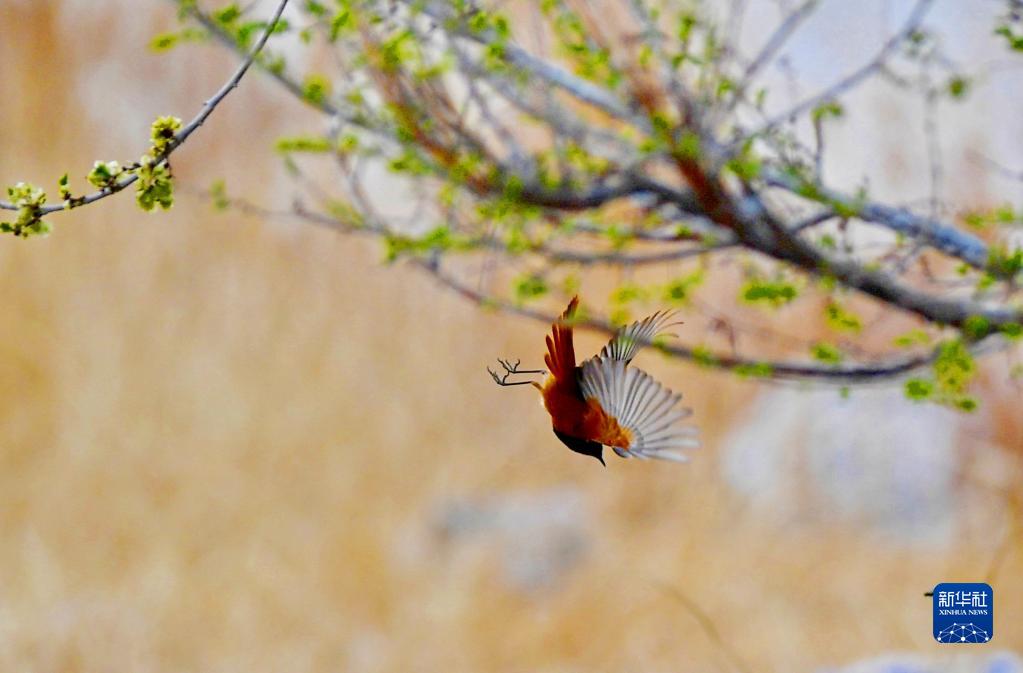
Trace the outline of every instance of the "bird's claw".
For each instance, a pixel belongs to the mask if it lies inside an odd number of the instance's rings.
[[[509,359],[497,358],[505,372],[502,376],[488,366],[487,371],[498,385],[505,386],[526,385],[532,383],[531,381],[511,382],[507,380],[513,375],[526,374],[546,374],[546,370],[523,370],[519,369],[522,360],[517,358],[513,365]]]

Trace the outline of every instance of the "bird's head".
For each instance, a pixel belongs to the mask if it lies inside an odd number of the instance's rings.
[[[558,438],[563,443],[574,452],[596,458],[600,463],[607,467],[602,455],[603,451],[603,447],[600,443],[570,436],[560,432],[555,429],[554,433]]]

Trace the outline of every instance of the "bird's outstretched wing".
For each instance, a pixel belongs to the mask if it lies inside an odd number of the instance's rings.
[[[688,459],[679,451],[699,446],[695,427],[679,424],[693,413],[689,409],[678,405],[682,396],[671,392],[642,370],[626,366],[626,361],[606,357],[602,354],[583,363],[580,378],[580,389],[585,399],[597,401],[604,412],[626,430],[629,437],[628,446],[618,446],[606,441],[622,457],[656,458],[683,462]]]
[[[635,356],[639,349],[659,335],[665,333],[665,328],[683,323],[676,320],[677,314],[673,311],[662,311],[620,329],[604,348],[600,352],[599,357],[614,359],[629,363]]]

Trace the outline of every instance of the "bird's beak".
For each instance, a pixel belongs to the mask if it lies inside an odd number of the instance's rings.
[[[606,464],[604,460],[602,455],[594,456],[594,457],[599,460],[599,461],[606,469]]]

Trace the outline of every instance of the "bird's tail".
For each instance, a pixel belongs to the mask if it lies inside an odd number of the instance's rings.
[[[574,350],[572,321],[575,315],[579,301],[578,296],[574,296],[558,321],[554,323],[551,335],[547,337],[546,341],[548,352],[544,358],[548,371],[557,379],[563,381],[574,381],[576,362]]]

